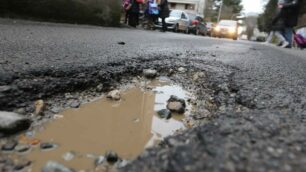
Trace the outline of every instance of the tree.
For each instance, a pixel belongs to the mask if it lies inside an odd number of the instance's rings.
[[[277,6],[278,0],[269,0],[269,1],[265,7],[264,13],[260,15],[258,19],[258,24],[259,30],[263,31],[268,32],[271,30],[273,17],[276,15],[277,10]]]
[[[241,0],[223,0],[223,4],[222,8],[221,19],[231,19],[234,14],[236,14],[240,13],[243,8],[241,4]],[[205,17],[210,19],[213,21],[217,21],[217,19],[222,0],[207,0],[206,3]]]
[[[26,18],[41,20],[47,20],[63,22],[76,23],[84,23],[100,25],[111,26],[119,25],[121,13],[121,0],[0,0],[0,16]]]

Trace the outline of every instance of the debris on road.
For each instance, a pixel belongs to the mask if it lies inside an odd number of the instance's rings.
[[[46,106],[44,101],[42,100],[37,100],[35,103],[35,110],[34,114],[37,115],[43,115],[43,113],[45,109]]]
[[[125,45],[127,43],[123,42],[118,42],[119,45]]]
[[[149,79],[154,79],[157,75],[157,70],[151,69],[147,69],[143,71],[144,76]]]
[[[186,103],[184,99],[181,99],[176,96],[172,95],[168,101],[167,102],[167,109],[168,109],[172,112],[176,113],[181,114],[185,113]]]
[[[42,172],[75,172],[75,170],[68,168],[62,164],[59,163],[54,161],[48,161],[44,167],[43,166]]]
[[[31,121],[30,119],[16,113],[10,112],[0,111],[0,133],[7,135],[8,134],[14,134],[21,131],[26,130],[30,127],[31,123]]]
[[[117,101],[119,101],[121,98],[121,94],[119,90],[112,90],[114,91],[110,91],[107,95],[107,98]]]
[[[179,73],[183,73],[187,72],[187,69],[183,67],[179,67],[178,70]]]
[[[3,145],[2,144],[1,150],[5,152],[9,151],[13,151],[17,145],[19,143],[15,140],[11,140],[9,141]]]
[[[107,162],[112,163],[114,163],[118,161],[119,159],[119,158],[116,152],[110,151],[105,154],[105,160],[106,158]]]
[[[171,111],[167,109],[163,109],[157,112],[160,118],[170,119],[172,117],[171,112]]]

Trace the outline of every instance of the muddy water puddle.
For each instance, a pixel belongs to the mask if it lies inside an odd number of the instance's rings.
[[[187,112],[183,115],[173,114],[169,120],[163,119],[157,115],[157,111],[166,108],[167,101],[172,94],[187,100],[191,95],[179,86],[173,85],[167,81],[154,81],[150,83],[147,83],[145,87],[150,87],[150,90],[139,87],[135,87],[129,88],[122,92],[120,101],[114,101],[103,97],[90,103],[84,104],[79,109],[68,109],[57,116],[58,118],[35,131],[32,137],[43,142],[57,144],[56,148],[46,151],[41,151],[39,147],[33,149],[26,157],[33,162],[32,167],[32,171],[37,172],[50,160],[58,162],[77,170],[89,170],[94,168],[94,162],[97,157],[103,155],[108,151],[114,151],[123,159],[131,160],[140,154],[146,148],[154,145],[160,142],[163,138],[173,134],[178,131],[186,128],[182,121],[191,109],[191,106],[187,104]]]

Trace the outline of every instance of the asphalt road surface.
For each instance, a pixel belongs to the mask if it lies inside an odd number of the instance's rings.
[[[125,171],[210,171],[256,171],[260,172],[301,171],[306,171],[306,81],[306,52],[301,50],[291,50],[274,47],[251,42],[220,39],[173,33],[161,33],[157,31],[148,31],[119,28],[107,28],[91,26],[42,23],[14,20],[0,19],[0,85],[9,85],[15,91],[10,93],[0,92],[0,110],[11,110],[17,107],[26,106],[25,102],[41,96],[49,97],[56,93],[67,91],[68,87],[79,86],[78,82],[83,82],[82,89],[86,89],[85,83],[97,83],[78,75],[85,73],[88,78],[108,74],[111,78],[113,73],[122,73],[132,67],[130,74],[136,73],[151,65],[155,68],[168,68],[186,63],[197,66],[199,62],[209,63],[211,68],[216,64],[215,72],[223,73],[221,66],[231,71],[224,82],[227,88],[222,88],[214,95],[220,99],[220,110],[217,116],[205,124],[168,139],[162,144],[147,151],[131,164],[120,170]],[[235,97],[234,102],[245,108],[241,110],[226,110],[233,100],[225,96]],[[72,82],[66,83],[67,78],[78,78]]]

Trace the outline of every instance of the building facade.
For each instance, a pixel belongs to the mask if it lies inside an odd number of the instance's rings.
[[[168,0],[171,9],[175,9],[189,11],[196,13],[204,17],[205,1],[206,0]]]

